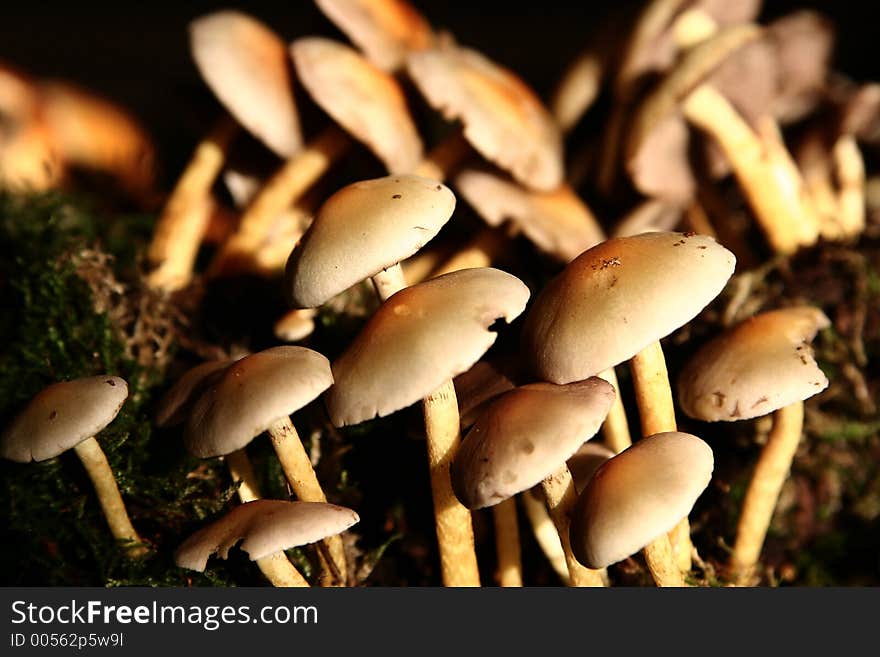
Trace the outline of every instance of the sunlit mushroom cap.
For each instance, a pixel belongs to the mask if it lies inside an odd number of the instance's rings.
[[[536,190],[551,191],[563,182],[563,154],[561,133],[554,119],[529,87],[513,73],[488,59],[478,52],[449,43],[440,46],[412,53],[407,63],[410,76],[431,105],[444,113],[446,119],[461,119],[465,137],[481,155],[509,172],[522,184]]]
[[[287,44],[263,23],[240,11],[222,10],[198,18],[190,24],[190,42],[192,55],[205,82],[238,122],[281,157],[289,157],[300,149],[303,141],[293,93],[293,82]]]
[[[566,263],[604,238],[603,232],[596,219],[587,206],[566,183],[551,192],[535,192],[524,188],[509,179],[483,169],[467,168],[458,173],[453,183],[456,189],[487,223],[493,226],[499,226],[506,220],[510,220],[541,250]]]
[[[530,291],[518,278],[492,267],[456,271],[401,290],[385,301],[346,350],[333,364],[335,383],[324,396],[331,420],[337,426],[350,425],[395,412],[429,395],[443,383],[466,370],[477,361],[494,342],[498,334],[488,329],[498,318],[510,321],[524,310]]]
[[[406,0],[315,0],[321,11],[362,50],[370,61],[384,70],[395,71],[403,66],[408,52],[430,47],[435,39],[428,21]]]
[[[205,390],[221,376],[223,370],[234,360],[224,359],[204,362],[186,371],[163,396],[157,404],[155,414],[155,422],[158,427],[165,427],[179,424],[185,421],[192,405]]]
[[[436,181],[413,175],[395,175],[351,184],[334,193],[320,208],[315,219],[299,243],[291,252],[285,270],[285,289],[289,302],[295,307],[317,307],[348,288],[411,256],[435,236],[451,216],[455,206],[455,197],[449,188]]]
[[[286,549],[316,542],[344,531],[359,521],[359,515],[351,509],[327,503],[277,500],[255,500],[236,507],[224,516],[190,536],[175,552],[175,564],[180,567],[203,572],[210,556],[215,553],[225,560],[231,548],[241,541],[240,549],[248,553],[250,559],[255,561]]]
[[[126,381],[116,376],[100,375],[52,384],[36,395],[9,425],[0,439],[0,456],[18,462],[43,461],[54,457],[92,437],[113,421],[128,396],[128,387]]]
[[[678,432],[666,432],[652,435],[637,442],[599,467],[579,497],[572,515],[570,536],[573,553],[579,562],[590,568],[603,568],[630,556],[658,537],[672,529],[680,520],[688,515],[699,496],[709,484],[714,465],[712,449],[696,436]]]
[[[242,448],[277,421],[295,412],[313,400],[333,383],[329,362],[324,356],[312,350],[297,346],[282,346],[268,349],[245,357],[228,366],[219,379],[212,383],[193,405],[185,431],[184,440],[188,450],[195,455],[202,458],[224,455]]]
[[[746,320],[704,345],[690,360],[678,379],[678,397],[682,410],[692,417],[707,421],[732,421],[763,416],[792,403],[804,400],[824,390],[830,383],[814,359],[810,342],[819,330],[830,325],[828,318],[819,309],[812,307],[795,307],[762,313]]]
[[[616,394],[612,386],[597,376],[584,381],[563,385],[540,383],[519,387],[496,398],[479,418],[463,440],[451,466],[453,491],[465,507],[476,509],[494,505],[537,484],[558,470],[578,449],[583,443],[593,437],[606,417]]]
[[[368,146],[391,173],[404,173],[414,170],[422,158],[423,150],[421,139],[409,111],[404,94],[399,84],[391,75],[372,64],[351,47],[329,39],[317,37],[308,37],[295,40],[290,49],[299,79],[317,104],[354,137]]]
[[[588,250],[569,264],[536,298],[526,317],[523,331],[526,354],[537,374],[544,380],[560,383],[582,380],[629,359],[653,342],[659,340],[691,320],[721,291],[734,270],[735,256],[710,237],[687,233],[655,232],[608,240]]]

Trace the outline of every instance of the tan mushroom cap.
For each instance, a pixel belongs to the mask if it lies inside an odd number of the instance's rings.
[[[291,251],[285,270],[285,290],[290,304],[296,307],[317,307],[348,288],[411,256],[435,236],[452,215],[456,200],[450,189],[436,181],[413,175],[395,175],[353,183],[337,191],[321,206],[316,217],[297,246]]]
[[[399,83],[389,74],[369,62],[351,47],[333,40],[319,37],[307,37],[295,40],[290,49],[299,79],[317,104],[348,132],[371,149],[391,173],[404,173],[414,170],[422,159],[423,145]]]
[[[599,442],[587,441],[566,462],[578,493],[582,492],[600,466],[604,464],[607,460],[615,456],[615,452]]]
[[[55,457],[98,433],[114,420],[128,396],[128,384],[118,376],[100,375],[52,384],[36,395],[9,425],[0,438],[0,456],[17,462],[42,461]]]
[[[546,381],[565,383],[582,380],[629,359],[650,344],[666,336],[692,319],[721,291],[734,270],[735,256],[710,237],[688,233],[654,232],[608,240],[588,250],[569,264],[536,298],[526,317],[523,332],[527,355],[535,372]]]
[[[230,549],[242,540],[240,547],[255,561],[289,548],[309,544],[343,532],[359,521],[359,515],[351,509],[327,503],[277,500],[255,500],[238,506],[221,518],[190,536],[175,552],[175,563],[180,567],[204,572],[209,557],[215,553],[225,560]]]
[[[578,561],[589,568],[603,568],[630,556],[675,526],[680,520],[688,515],[697,499],[709,484],[714,466],[713,452],[705,442],[693,435],[677,432],[665,432],[644,438],[600,466],[579,497],[573,513],[570,534],[572,549]]]
[[[429,47],[433,44],[434,34],[427,20],[406,0],[315,0],[320,10],[362,50],[370,61],[384,70],[395,71],[403,66],[408,52]]]
[[[515,389],[496,398],[479,418],[462,442],[451,466],[453,490],[464,506],[475,509],[492,506],[534,486],[558,470],[584,443],[595,435],[605,418],[616,396],[614,388],[602,379],[593,377],[587,380],[560,386],[546,383],[529,384]]]
[[[558,187],[564,180],[563,150],[561,133],[554,119],[535,94],[519,77],[476,51],[445,42],[440,46],[411,53],[407,63],[410,76],[431,105],[441,111],[448,120],[461,119],[466,140],[484,157],[511,173],[520,183],[535,190],[550,191]]]
[[[293,91],[293,81],[287,45],[280,37],[258,20],[240,11],[224,10],[208,14],[193,21],[190,25],[190,39],[192,55],[203,78],[214,93],[239,123],[281,157],[289,157],[301,149],[303,141]]]
[[[491,226],[499,226],[506,220],[510,220],[541,250],[566,263],[604,238],[603,232],[596,219],[587,206],[566,183],[551,192],[533,192],[500,175],[482,169],[468,168],[457,173],[453,185],[462,196]]]
[[[205,458],[224,455],[242,448],[277,421],[295,412],[313,400],[333,383],[329,361],[322,355],[312,350],[297,346],[282,346],[268,349],[245,357],[228,366],[218,380],[210,385],[193,405],[185,430],[184,441],[189,451],[198,457]]]
[[[204,362],[186,371],[163,396],[157,404],[155,414],[155,422],[158,427],[165,427],[179,424],[185,421],[192,405],[205,390],[209,386],[213,384],[222,374],[223,370],[234,361],[229,359]]]
[[[821,310],[811,307],[793,307],[759,314],[742,322],[706,344],[693,356],[682,371],[678,381],[678,397],[682,410],[692,417],[707,421],[732,421],[762,416],[793,403],[804,400],[824,390],[830,383],[815,361],[809,343],[820,329],[828,327],[831,323]]]
[[[518,278],[494,268],[476,268],[453,272],[404,289],[391,296],[375,313],[347,349],[333,364],[335,383],[324,397],[331,421],[337,426],[351,425],[395,412],[427,396],[448,380],[465,371],[483,355],[495,341],[497,334],[487,329],[500,317],[509,322],[524,310],[530,291]]]

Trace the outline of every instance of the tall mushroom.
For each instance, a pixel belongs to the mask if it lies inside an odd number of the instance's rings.
[[[114,420],[128,396],[127,381],[115,376],[100,375],[51,384],[32,399],[6,429],[0,439],[0,456],[18,462],[42,461],[52,458],[72,448],[84,466],[95,488],[102,509],[114,538],[123,542],[128,556],[143,557],[149,550],[132,525],[109,463],[95,436]]]

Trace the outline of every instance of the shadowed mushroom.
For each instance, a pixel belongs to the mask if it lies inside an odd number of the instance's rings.
[[[359,517],[353,510],[331,504],[314,502],[293,502],[277,500],[256,500],[238,506],[221,518],[190,536],[175,552],[175,565],[203,573],[210,555],[216,553],[225,560],[230,549],[241,541],[240,549],[244,550],[275,587],[309,587],[308,583],[286,557],[283,550],[316,542],[339,534],[359,522]]]
[[[647,232],[656,232],[673,231],[681,221],[683,213],[682,207],[659,199],[647,199],[631,210],[614,224],[612,237],[625,237]]]
[[[148,550],[131,523],[115,479],[106,457],[95,436],[114,420],[128,396],[127,382],[116,376],[101,375],[52,384],[36,395],[10,424],[0,438],[0,456],[21,463],[51,459],[72,448],[84,466],[94,486],[100,504],[113,536],[124,543],[129,557],[142,557]]]
[[[578,561],[590,568],[603,568],[622,560],[669,532],[683,517],[687,517],[697,499],[710,482],[714,464],[712,449],[696,436],[678,432],[665,432],[645,437],[623,452],[609,459],[599,467],[577,500],[571,523],[571,546]],[[685,586],[680,576],[677,581],[658,580],[658,586]]]
[[[273,333],[277,339],[286,342],[297,342],[306,338],[314,331],[315,325],[315,317],[317,313],[316,309],[307,308],[305,309],[295,309],[290,311],[281,317],[273,326]]]
[[[595,376],[584,381],[561,385],[542,383],[526,385],[505,393],[493,400],[465,437],[452,463],[452,479],[454,492],[467,508],[476,509],[497,505],[540,483],[565,551],[570,583],[575,586],[603,586],[600,574],[586,570],[573,558],[568,540],[569,523],[576,496],[574,484],[566,462],[584,443],[595,435],[607,414],[615,395],[614,387]]]
[[[804,400],[824,390],[829,382],[815,362],[809,342],[818,330],[829,326],[829,320],[820,310],[810,307],[794,307],[760,314],[746,320],[704,345],[691,359],[682,371],[678,383],[679,398],[682,410],[690,416],[707,421],[733,421],[753,418],[774,413],[773,427],[757,464],[744,500],[730,562],[736,582],[743,583],[752,581],[763,544],[781,488],[787,476],[802,433]]]

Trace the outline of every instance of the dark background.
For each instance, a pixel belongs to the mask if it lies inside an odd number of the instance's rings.
[[[38,76],[58,77],[78,82],[107,95],[134,111],[158,142],[164,183],[170,185],[215,112],[212,98],[200,80],[188,52],[187,23],[196,16],[222,8],[239,8],[262,20],[288,40],[314,33],[343,38],[310,0],[202,1],[173,3],[139,2],[108,3],[83,0],[76,2],[4,2],[0,14],[0,58]],[[461,43],[474,46],[518,72],[545,98],[566,66],[612,12],[630,11],[642,5],[642,0],[517,2],[494,0],[464,2],[412,0],[436,28],[449,28]],[[879,2],[765,0],[762,21],[800,7],[816,8],[834,21],[838,28],[836,68],[857,79],[880,79],[880,58],[877,54]]]

